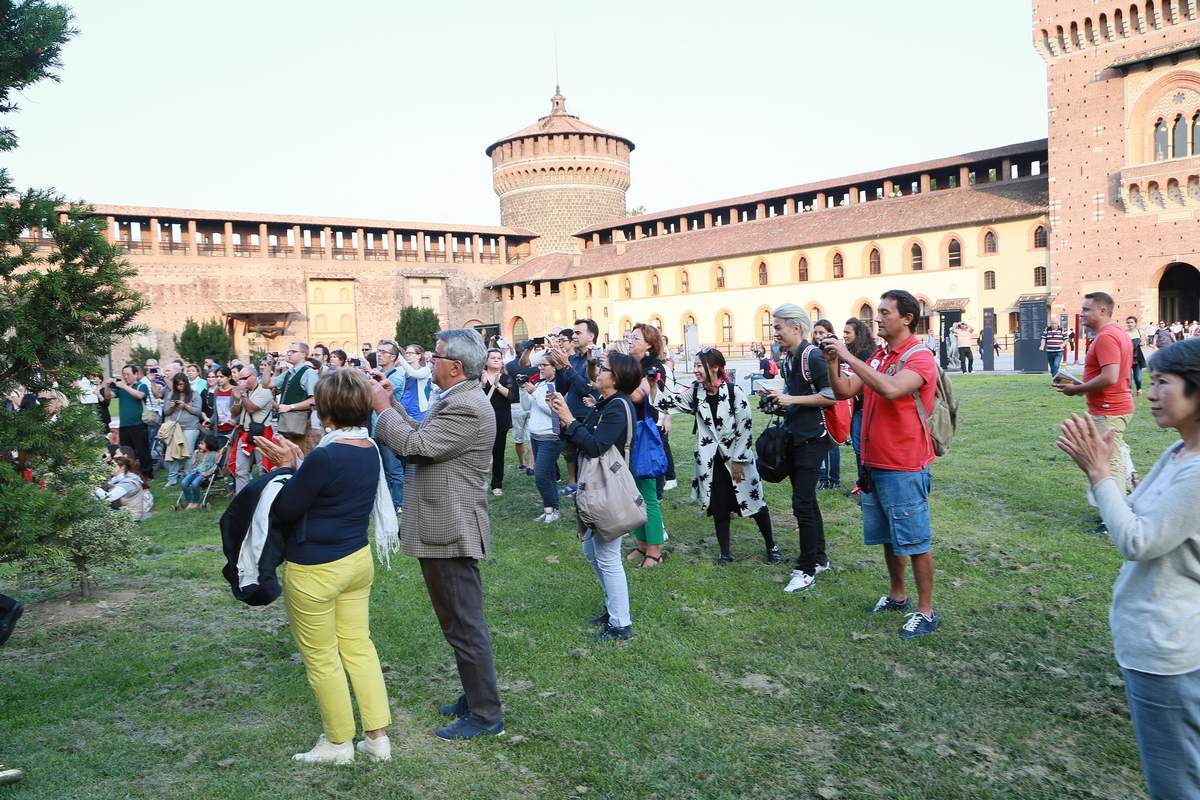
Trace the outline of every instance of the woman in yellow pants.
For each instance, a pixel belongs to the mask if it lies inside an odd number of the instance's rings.
[[[323,732],[312,750],[294,755],[294,760],[310,763],[349,763],[357,751],[375,760],[390,760],[390,745],[385,728],[391,721],[386,689],[376,650],[370,638],[368,603],[374,572],[367,532],[372,515],[376,521],[377,537],[381,527],[395,528],[395,516],[386,489],[379,491],[382,469],[380,456],[365,432],[370,413],[370,396],[366,380],[354,370],[336,370],[320,378],[315,389],[317,412],[330,429],[275,498],[271,513],[286,523],[304,519],[303,541],[287,540],[285,554],[284,595],[289,621],[321,713]],[[282,437],[272,441],[260,438],[255,441],[274,464],[291,467],[300,460],[300,448]],[[347,676],[356,696],[365,736],[355,748],[353,740],[356,729]]]

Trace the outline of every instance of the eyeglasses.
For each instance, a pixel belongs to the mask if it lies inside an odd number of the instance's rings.
[[[361,350],[363,352],[368,352],[372,349],[369,347],[362,347]]]
[[[389,349],[381,349],[379,352],[395,356],[399,355],[398,351]]]
[[[462,360],[451,358],[447,356],[435,354],[431,354],[430,357],[431,360],[436,360],[459,361],[460,364]]]

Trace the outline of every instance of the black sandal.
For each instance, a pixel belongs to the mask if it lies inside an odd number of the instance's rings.
[[[653,559],[655,563],[654,566],[661,564],[664,560],[666,554],[664,553],[657,556],[646,554],[638,568],[643,569],[647,568],[647,561]]]
[[[624,557],[628,562],[634,560],[630,557],[637,553],[642,555],[643,559],[646,557],[646,551],[639,547],[635,547],[628,552]]]

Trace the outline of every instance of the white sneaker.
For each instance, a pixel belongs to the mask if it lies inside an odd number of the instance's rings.
[[[558,510],[552,510],[545,514],[541,520],[543,522],[548,524],[556,522],[562,517]]]
[[[356,744],[356,750],[372,760],[377,761],[390,761],[391,757],[390,739],[385,735],[374,739],[365,737]]]
[[[355,750],[352,741],[347,741],[340,744],[335,744],[328,741],[323,733],[318,738],[316,745],[310,751],[294,754],[292,760],[306,763],[345,764],[353,762]]]
[[[800,570],[793,570],[791,573],[791,579],[785,588],[785,592],[790,593],[805,590],[813,585],[815,578]]]
[[[678,484],[677,480],[674,479],[670,480],[666,480],[663,487],[664,491],[669,491],[677,488]]]
[[[548,516],[552,509],[545,509],[542,513],[535,518],[535,521],[541,522],[545,522],[546,520],[545,518]]]
[[[831,571],[831,565],[829,561],[827,561],[823,564],[819,564],[815,567],[815,571],[814,576],[826,571]]]

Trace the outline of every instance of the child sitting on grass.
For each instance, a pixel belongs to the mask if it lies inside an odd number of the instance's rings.
[[[220,448],[216,435],[208,434],[198,444],[192,458],[190,466],[182,482],[182,490],[184,499],[188,501],[186,508],[190,510],[201,508],[201,492],[203,483],[211,477],[216,469],[216,457]]]

